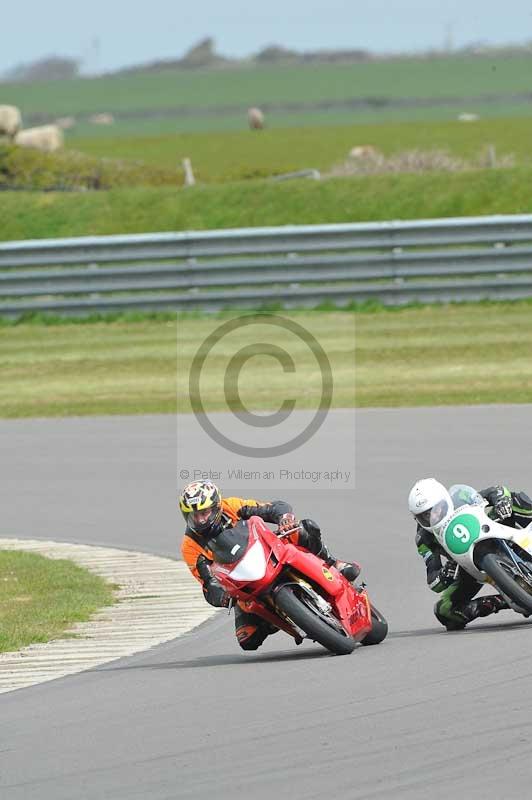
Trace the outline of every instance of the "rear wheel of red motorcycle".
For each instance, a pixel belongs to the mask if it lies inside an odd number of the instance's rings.
[[[378,644],[385,638],[388,632],[388,625],[386,620],[378,610],[372,604],[371,608],[372,628],[370,632],[361,640],[361,644],[368,646]]]
[[[350,654],[354,650],[355,640],[330,625],[308,606],[297,597],[292,586],[284,586],[276,593],[276,605],[295,625],[306,633],[308,637],[317,642],[330,651],[338,655]]]

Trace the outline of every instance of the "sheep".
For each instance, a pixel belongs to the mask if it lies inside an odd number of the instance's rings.
[[[465,122],[474,122],[479,120],[479,116],[474,113],[464,112],[458,115],[458,121]]]
[[[374,146],[370,145],[360,145],[352,148],[349,153],[349,158],[364,159],[373,159],[379,156],[379,151]]]
[[[8,105],[0,105],[0,136],[3,135],[13,138],[20,129],[22,124],[20,111],[17,107]]]
[[[62,130],[56,125],[51,124],[22,130],[15,136],[14,141],[19,146],[38,149],[44,152],[52,152],[61,148],[64,142],[64,136]]]
[[[93,124],[100,125],[110,125],[114,124],[115,120],[113,114],[106,112],[94,114],[89,117],[89,122]]]
[[[72,128],[76,125],[76,121],[74,117],[71,116],[61,117],[55,120],[53,123],[63,130],[66,130]]]
[[[247,113],[248,119],[249,128],[252,130],[259,130],[264,128],[264,114],[259,108],[253,107],[249,108]]]

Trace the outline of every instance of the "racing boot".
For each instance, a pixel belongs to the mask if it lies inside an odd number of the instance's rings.
[[[334,559],[329,564],[335,566],[342,575],[350,582],[354,582],[359,575],[362,568],[355,562],[348,562]]]
[[[482,597],[471,600],[462,610],[468,621],[498,613],[500,610],[509,608],[508,604],[501,595],[496,594]]]
[[[499,595],[493,595],[481,597],[470,601],[460,608],[453,607],[450,600],[452,589],[451,586],[442,595],[442,597],[436,604],[434,608],[435,615],[441,624],[445,626],[448,631],[452,631],[463,630],[468,623],[478,618],[488,616],[508,607],[506,601]]]
[[[332,556],[330,554],[324,545],[321,552],[317,555],[325,560],[328,566],[333,566],[350,582],[354,582],[361,572],[361,568],[359,564],[355,562],[349,562],[336,559]]]

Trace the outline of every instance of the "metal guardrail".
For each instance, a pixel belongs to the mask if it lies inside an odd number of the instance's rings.
[[[336,225],[299,226],[25,241],[0,244],[0,315],[14,316],[29,312],[76,314],[123,310],[215,310],[225,307],[257,307],[278,302],[287,306],[315,305],[326,300],[339,305],[372,299],[388,304],[488,299],[514,299],[532,296],[532,215],[524,215]]]

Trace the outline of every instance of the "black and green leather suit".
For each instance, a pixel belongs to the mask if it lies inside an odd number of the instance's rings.
[[[472,600],[483,585],[455,564],[433,535],[418,525],[416,535],[416,543],[419,554],[425,562],[428,586],[441,596],[433,609],[438,620],[449,630],[463,629],[467,623],[479,617],[487,616],[507,607],[505,601],[498,595],[491,595]],[[488,515],[505,525],[522,528],[532,522],[532,499],[523,492],[515,492],[504,486],[492,486],[479,492],[489,502]],[[507,511],[511,509],[511,514],[502,520],[497,510],[506,504]],[[442,564],[442,557],[446,560],[446,564]]]

